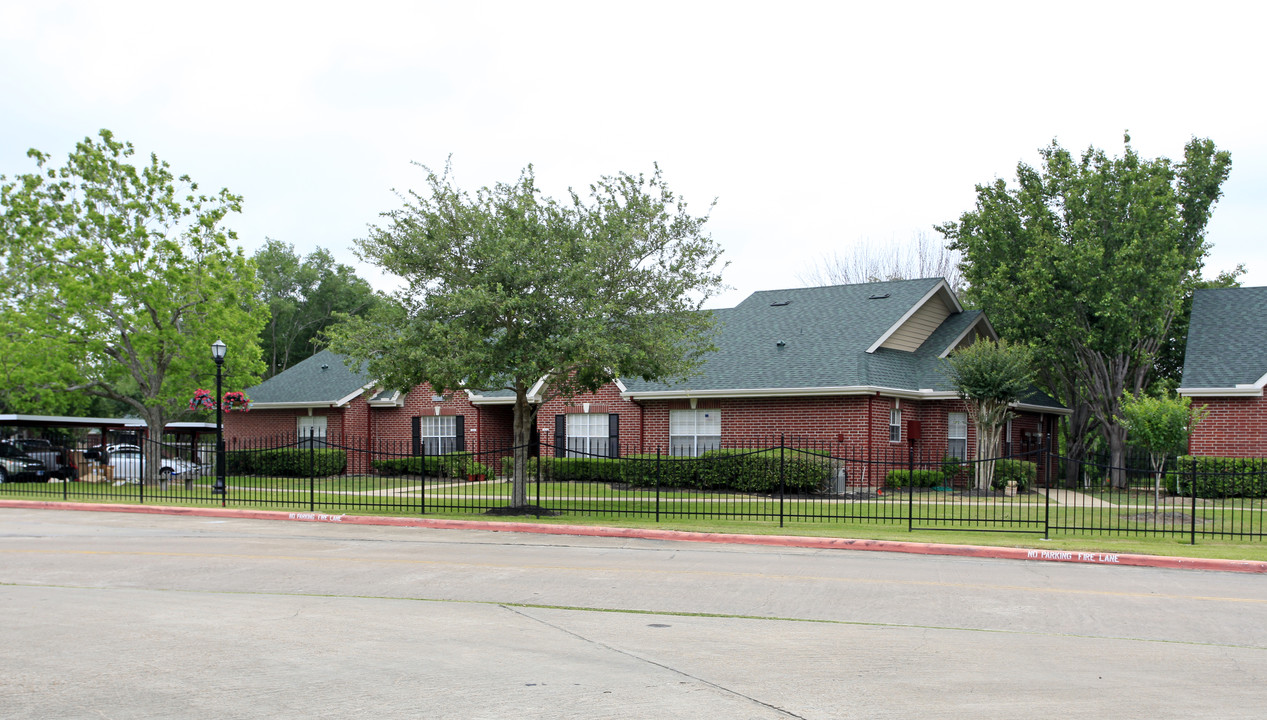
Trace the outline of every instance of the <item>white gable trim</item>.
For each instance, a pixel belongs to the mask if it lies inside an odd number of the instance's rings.
[[[933,299],[940,292],[944,290],[951,305],[951,314],[962,312],[963,308],[949,287],[948,283],[943,278],[917,302],[909,308],[905,314],[884,333],[865,351],[870,354],[878,349],[893,335],[922,307]]]
[[[398,391],[393,391],[392,395],[385,399],[377,400],[367,399],[367,405],[374,407],[402,407],[404,403],[405,394]]]
[[[1238,384],[1234,386],[1221,388],[1213,387],[1185,388],[1181,387],[1176,390],[1177,395],[1192,397],[1213,397],[1222,396],[1259,397],[1263,396],[1264,387],[1267,387],[1267,374],[1264,374],[1253,383],[1245,384]]]
[[[987,317],[983,313],[950,343],[943,352],[939,354],[938,358],[945,358],[980,324],[984,324],[989,335],[996,343],[1000,338],[992,326]]]

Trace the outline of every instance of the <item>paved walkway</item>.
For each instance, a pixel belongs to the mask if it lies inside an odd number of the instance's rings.
[[[1109,508],[1116,507],[1115,505],[1089,495],[1072,490],[1055,488],[1049,489],[1038,488],[1037,492],[1046,494],[1051,501],[1064,505],[1085,508]]]

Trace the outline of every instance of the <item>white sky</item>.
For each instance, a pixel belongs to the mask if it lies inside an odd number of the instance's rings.
[[[0,0],[0,175],[33,171],[24,151],[39,147],[61,163],[76,141],[106,127],[212,190],[224,187],[247,198],[243,215],[230,219],[248,253],[270,236],[306,252],[322,245],[353,265],[352,244],[383,212],[400,206],[391,189],[424,188],[424,174],[411,160],[440,168],[451,153],[458,183],[468,189],[514,179],[531,162],[542,187],[557,198],[606,174],[646,172],[658,161],[670,186],[700,212],[716,197],[709,230],[726,251],[728,291],[709,305],[731,306],[753,291],[791,287],[825,252],[849,253],[858,243],[900,243],[972,208],[975,184],[1013,176],[1017,162],[1037,163],[1037,149],[1054,139],[1078,153],[1091,143],[1119,155],[1124,129],[1141,155],[1178,158],[1191,136],[1208,137],[1232,153],[1233,170],[1208,232],[1214,248],[1206,274],[1245,263],[1247,285],[1267,285],[1267,98],[1261,42],[1267,7],[1259,3],[1079,2],[1052,3],[444,2],[73,2]],[[390,287],[374,268],[358,265],[358,271],[380,287]]]

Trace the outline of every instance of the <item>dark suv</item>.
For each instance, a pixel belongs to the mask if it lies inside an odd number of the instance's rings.
[[[78,469],[68,461],[68,455],[67,451],[46,439],[32,438],[25,438],[11,441],[28,456],[42,463],[45,470],[49,476],[65,479],[76,479],[78,475]]]
[[[31,457],[18,447],[10,443],[0,441],[0,483],[11,482],[44,482],[49,478],[49,474],[46,470],[43,463]]]

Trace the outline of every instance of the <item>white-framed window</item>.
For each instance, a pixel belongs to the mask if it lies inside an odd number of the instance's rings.
[[[901,442],[902,438],[901,421],[901,411],[898,407],[890,410],[889,427],[889,441],[893,443]]]
[[[947,456],[962,460],[967,460],[967,443],[968,429],[967,412],[950,412],[947,416]]]
[[[677,456],[701,456],[705,451],[719,449],[721,441],[721,412],[716,409],[684,409],[671,411],[669,419],[670,455]]]
[[[585,414],[581,413],[566,414],[566,445],[568,457],[584,457],[589,456],[608,457],[610,428],[610,416],[606,413]]]
[[[1013,422],[1011,418],[1006,421],[1001,450],[1004,455],[1011,455],[1013,449],[1012,445],[1013,431]]]
[[[420,416],[419,421],[419,439],[422,446],[422,451],[427,455],[435,455],[453,452],[457,450],[457,417],[452,415],[441,416]]]
[[[300,445],[306,447],[310,440],[316,447],[324,447],[327,434],[327,416],[298,416],[297,421],[297,434]]]

